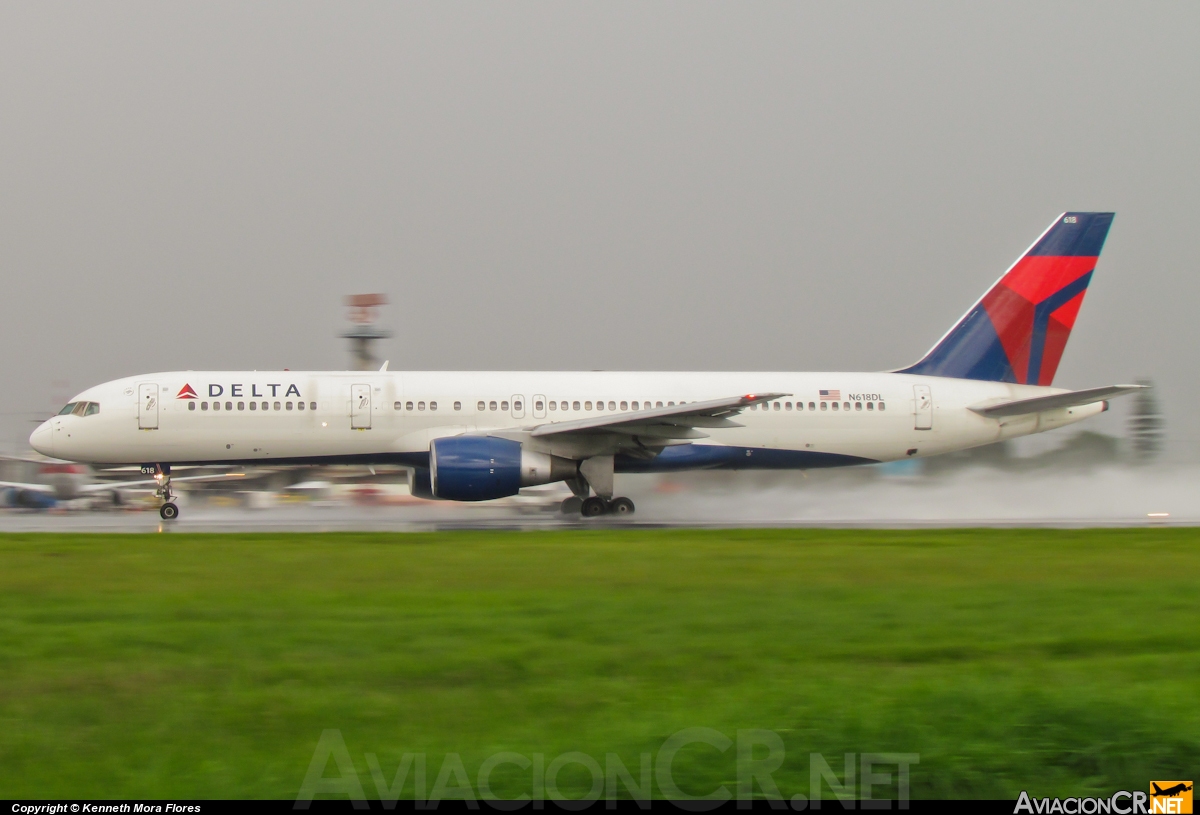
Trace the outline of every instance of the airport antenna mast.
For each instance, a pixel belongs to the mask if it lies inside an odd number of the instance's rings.
[[[349,319],[354,326],[340,336],[352,341],[351,349],[353,370],[378,370],[379,364],[374,352],[374,341],[391,337],[392,331],[377,326],[377,308],[388,303],[386,295],[379,293],[349,295],[344,298],[344,303],[349,309]]]

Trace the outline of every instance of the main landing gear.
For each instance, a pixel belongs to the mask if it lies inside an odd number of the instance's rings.
[[[634,503],[627,497],[613,497],[614,455],[589,457],[580,463],[578,476],[563,481],[575,495],[562,501],[561,510],[566,515],[580,514],[585,518],[594,518],[609,514],[620,516],[629,516],[635,512]],[[588,496],[593,491],[597,494]]]
[[[629,516],[635,512],[635,504],[627,497],[618,497],[609,501],[599,496],[592,496],[582,500],[574,496],[563,500],[560,511],[568,515],[579,514],[586,518],[593,518],[609,514],[620,516]]]
[[[169,465],[157,465],[154,477],[158,484],[155,495],[165,502],[159,509],[161,519],[169,521],[177,519],[180,510],[173,500],[174,496],[170,486],[171,477]]]

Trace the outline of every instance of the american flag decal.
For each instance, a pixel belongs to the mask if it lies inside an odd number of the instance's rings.
[[[819,390],[820,401],[840,401],[842,397],[839,389],[835,389],[833,390]]]

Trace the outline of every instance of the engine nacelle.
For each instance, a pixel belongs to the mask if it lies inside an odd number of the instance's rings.
[[[433,496],[442,499],[464,501],[482,501],[515,495],[521,487],[548,483],[574,477],[577,473],[577,464],[572,460],[524,449],[521,443],[504,438],[475,436],[458,436],[433,440],[430,450],[430,477]]]

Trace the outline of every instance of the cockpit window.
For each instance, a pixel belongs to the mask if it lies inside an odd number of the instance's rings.
[[[84,415],[87,416],[98,414],[100,410],[99,404],[94,402],[89,402],[85,411]]]
[[[79,403],[75,402],[72,402],[67,404],[59,411],[58,415],[66,415],[71,414]]]
[[[85,415],[85,411],[87,407],[88,403],[83,401],[76,403],[76,406],[72,414],[77,416],[81,416]]]

